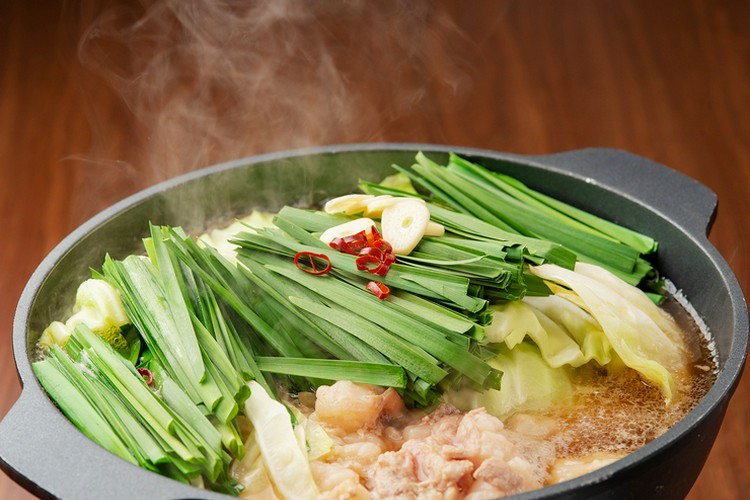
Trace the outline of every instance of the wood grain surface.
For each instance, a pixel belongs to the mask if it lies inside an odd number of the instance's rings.
[[[750,2],[738,0],[564,0],[456,2],[239,2],[230,9],[217,2],[34,2],[0,1],[0,389],[0,418],[21,394],[11,350],[12,316],[25,283],[39,262],[65,235],[95,213],[139,189],[194,168],[245,155],[322,144],[386,141],[440,143],[528,154],[543,154],[593,146],[620,148],[658,161],[697,179],[717,193],[721,205],[710,238],[735,271],[744,290],[750,290]],[[750,488],[749,381],[741,381],[707,464],[689,496],[691,500],[744,498]],[[0,499],[23,499],[30,495],[0,473]]]

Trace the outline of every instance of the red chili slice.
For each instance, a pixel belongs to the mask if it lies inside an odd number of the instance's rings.
[[[380,276],[384,276],[388,273],[390,266],[382,262],[379,266],[369,272],[373,273],[371,274],[375,274]]]
[[[330,247],[348,254],[357,255],[359,251],[366,247],[368,244],[367,238],[364,230],[354,234],[342,237],[335,237],[329,244]]]
[[[384,254],[384,256],[383,263],[389,267],[392,264],[396,261],[396,257],[394,253],[392,251]]]
[[[148,386],[152,386],[154,382],[154,380],[153,375],[151,371],[145,368],[137,368],[137,372],[143,377],[145,381]]]
[[[382,239],[380,234],[374,224],[367,229],[351,235],[333,238],[329,244],[330,248],[346,253],[358,256],[355,262],[358,270],[365,271],[382,276],[386,275],[391,265],[395,262],[396,258],[391,245],[386,241]]]
[[[358,270],[363,271],[373,272],[382,265],[382,259],[380,256],[372,254],[360,254],[355,261]]]
[[[393,252],[391,244],[386,241],[381,239],[378,239],[369,244],[370,248],[371,247],[380,249],[383,253],[391,253]]]
[[[369,246],[364,248],[359,252],[358,256],[372,256],[376,257],[379,261],[383,261],[384,257],[384,251],[379,248]]]
[[[386,298],[390,294],[390,289],[384,284],[379,282],[371,281],[366,285],[367,290],[373,293],[377,298],[382,300]]]
[[[373,225],[365,231],[366,238],[369,245],[374,246],[376,241],[382,241],[380,234],[375,226]]]
[[[294,264],[300,269],[310,274],[317,275],[327,274],[331,269],[332,265],[328,256],[324,254],[305,251],[303,252],[296,252],[294,259]],[[304,265],[300,263],[300,258],[307,258],[302,261],[310,265]],[[322,266],[322,260],[326,264]]]

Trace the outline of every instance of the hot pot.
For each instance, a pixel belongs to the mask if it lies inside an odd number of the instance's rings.
[[[694,483],[715,439],[744,364],[748,342],[748,317],[746,303],[734,274],[707,238],[717,204],[716,196],[706,187],[675,171],[629,153],[606,149],[588,149],[545,156],[532,157],[453,147],[409,144],[371,144],[323,147],[251,157],[199,170],[148,188],[101,212],[64,239],[37,268],[22,294],[14,319],[13,346],[16,365],[23,388],[20,398],[0,424],[0,464],[9,475],[35,495],[65,498],[140,498],[159,499],[227,497],[181,484],[127,463],[99,447],[77,430],[59,411],[40,386],[31,369],[34,344],[49,321],[63,317],[74,300],[76,285],[89,276],[90,267],[98,268],[107,252],[119,259],[137,250],[151,223],[179,225],[194,233],[255,208],[272,209],[288,204],[313,205],[330,196],[353,191],[359,178],[376,181],[392,173],[391,164],[409,165],[418,150],[440,157],[453,151],[487,167],[514,175],[530,186],[602,216],[656,237],[660,243],[655,266],[681,289],[715,338],[720,372],[715,384],[697,407],[667,433],[627,457],[586,476],[522,495],[517,498],[683,498]]]

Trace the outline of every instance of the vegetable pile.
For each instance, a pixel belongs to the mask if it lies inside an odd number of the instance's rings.
[[[409,406],[430,407],[456,389],[471,389],[475,403],[502,417],[528,405],[548,404],[568,391],[570,370],[592,363],[605,367],[625,364],[661,390],[667,403],[676,396],[674,379],[685,371],[678,328],[657,308],[658,285],[645,293],[639,289],[659,284],[646,256],[658,248],[654,240],[538,193],[513,178],[487,170],[453,154],[444,167],[419,153],[412,168],[395,167],[399,173],[380,184],[361,181],[361,193],[332,199],[319,211],[286,206],[262,224],[246,224],[227,241],[191,238],[177,227],[152,226],[142,254],[104,261],[100,272],[79,286],[74,313],[64,322],[52,322],[38,343],[47,356],[33,365],[38,378],[58,406],[84,434],[123,459],[186,483],[236,495],[243,488],[230,473],[230,465],[237,460],[259,469],[256,479],[268,481],[279,495],[294,498],[315,489],[307,463],[308,451],[319,432],[305,433],[304,418],[285,404],[286,397],[339,379],[396,388]],[[288,450],[288,461],[277,460],[279,449]]]

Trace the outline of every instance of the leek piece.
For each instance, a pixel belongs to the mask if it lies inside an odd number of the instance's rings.
[[[432,219],[442,224],[453,233],[486,241],[499,241],[507,247],[522,246],[529,257],[536,257],[565,267],[572,268],[576,260],[575,254],[557,243],[541,239],[528,237],[512,233],[469,215],[460,213],[431,203],[429,207]]]
[[[193,441],[181,439],[175,435],[183,429],[177,422],[175,414],[171,413],[165,403],[154,395],[147,387],[133,366],[127,366],[127,361],[115,353],[107,344],[92,333],[84,325],[79,325],[74,332],[69,343],[81,341],[76,349],[80,362],[84,361],[99,372],[116,393],[121,395],[124,401],[139,417],[145,426],[151,430],[156,440],[168,450],[172,451],[183,461],[197,463],[205,461],[205,457]]]
[[[489,286],[507,288],[512,280],[517,280],[520,275],[521,259],[509,264],[503,260],[506,254],[502,245],[495,243],[482,249],[472,248],[480,242],[466,240],[465,238],[424,238],[411,255],[399,257],[399,262],[410,267],[434,272],[438,270],[457,277],[484,278],[492,280]],[[313,232],[324,230],[334,224],[340,224],[342,220],[358,220],[356,219],[334,219],[328,214],[319,212],[286,207],[280,211],[276,220],[285,229],[294,225],[306,231]],[[295,238],[288,240],[291,246],[295,246]],[[302,243],[309,241],[306,234]],[[294,235],[302,234],[295,230]],[[263,248],[254,244],[254,248]]]
[[[354,351],[358,351],[357,347],[352,348],[347,341],[338,336],[336,331],[329,332],[319,327],[306,316],[302,314],[288,302],[288,296],[300,292],[301,287],[294,287],[292,282],[280,280],[261,265],[249,259],[242,260],[244,268],[250,271],[244,274],[267,294],[270,299],[283,308],[283,313],[289,322],[294,317],[293,327],[297,332],[306,336],[318,346],[339,359],[350,359]]]
[[[352,314],[348,309],[341,307],[335,303],[323,304],[298,297],[289,297],[293,304],[309,313],[320,317],[343,329],[372,346],[383,354],[387,359],[419,377],[436,384],[446,376],[447,372],[438,366],[436,360],[417,345],[405,342],[400,338],[393,335],[385,329],[370,321],[360,316]]]
[[[241,264],[250,271],[248,277],[253,280],[270,295],[286,308],[289,313],[299,318],[304,325],[299,331],[306,335],[315,335],[311,339],[336,358],[341,359],[355,359],[360,361],[385,362],[386,358],[382,356],[378,350],[342,329],[328,322],[322,323],[316,322],[316,318],[305,314],[301,311],[288,299],[292,296],[298,296],[317,301],[316,295],[291,280],[284,279],[269,271],[256,260],[244,259]],[[322,342],[320,338],[329,338],[330,341]]]
[[[120,291],[129,316],[140,332],[150,350],[173,379],[179,383],[194,402],[203,401],[209,409],[217,405],[221,395],[216,387],[202,383],[205,377],[205,367],[196,339],[191,321],[188,325],[178,325],[173,314],[171,298],[164,290],[151,263],[138,256],[129,256],[120,262],[107,257],[103,266],[103,273]],[[200,359],[200,368],[194,368],[189,360]],[[186,339],[190,336],[194,337],[192,341]]]
[[[222,444],[220,433],[217,430],[199,409],[173,380],[166,378],[161,385],[161,393],[164,401],[194,429],[200,434],[205,442],[213,449],[220,449]]]
[[[483,328],[467,316],[444,306],[407,292],[396,290],[389,295],[389,305],[393,306],[415,318],[426,322],[435,328],[461,334],[468,334],[474,339],[480,341],[484,338]]]
[[[165,408],[144,383],[142,378],[137,372],[133,366],[111,349],[107,349],[91,331],[83,325],[79,325],[72,336],[69,351],[74,349],[72,356],[79,361],[92,365],[111,383],[118,393],[125,395],[129,402],[145,414],[149,415],[169,432],[174,431],[174,418]]]
[[[245,291],[247,287],[236,288],[230,287],[226,279],[218,279],[216,273],[212,273],[193,258],[194,254],[188,254],[186,250],[174,245],[175,250],[182,250],[180,257],[185,264],[211,287],[216,294],[223,300],[267,342],[278,352],[285,356],[300,357],[302,353],[287,336],[281,335],[251,307],[245,301],[241,294]],[[232,283],[237,285],[237,280]],[[173,237],[172,242],[176,241]]]
[[[174,399],[175,390],[169,386],[170,380],[164,379],[172,403],[178,401],[179,414],[147,387],[142,378],[128,361],[116,353],[111,346],[95,335],[84,325],[78,325],[67,346],[71,356],[78,361],[74,369],[81,371],[81,376],[94,375],[88,393],[97,403],[97,408],[109,417],[121,434],[136,452],[142,465],[152,469],[158,463],[160,469],[180,480],[194,476],[202,471],[210,481],[216,481],[223,473],[224,465],[215,431],[206,430],[212,426],[188,397],[179,391],[180,398]],[[114,399],[108,399],[104,396],[110,393]],[[198,430],[190,425],[198,423]],[[186,416],[188,421],[184,420],[181,415]]]
[[[566,223],[577,221],[584,225],[631,247],[643,254],[653,253],[657,250],[658,244],[654,239],[643,234],[597,216],[530,188],[517,179],[507,175],[490,171],[468,161],[454,154],[450,154],[450,163],[485,178],[494,185],[529,205],[537,208],[554,217],[558,217]]]
[[[205,365],[201,356],[198,342],[193,330],[185,293],[181,283],[181,275],[178,269],[178,264],[165,245],[162,232],[160,227],[151,225],[151,241],[153,245],[153,252],[149,252],[149,256],[152,260],[155,267],[162,278],[160,283],[163,288],[165,297],[168,299],[170,315],[180,334],[175,340],[182,344],[184,360],[192,367],[199,382],[205,378]]]
[[[422,153],[418,153],[416,157],[417,162],[412,168],[418,173],[432,182],[437,182],[453,196],[454,200],[451,205],[494,225],[506,229],[510,226],[513,231],[528,236],[546,239],[557,242],[581,255],[586,255],[594,260],[625,272],[633,271],[639,251],[600,236],[588,228],[582,229],[573,224],[563,224],[558,220],[520,201],[488,182],[486,178],[468,174],[464,171],[458,172],[450,167],[442,167],[430,160]]]
[[[245,233],[239,234],[233,242],[246,250],[261,250],[291,256],[301,251],[325,254],[331,262],[333,267],[340,270],[350,269],[352,273],[362,276],[372,276],[365,271],[356,271],[356,256],[334,251],[304,229],[280,214],[275,219],[275,223],[285,231],[269,229],[262,230],[255,234]],[[439,300],[453,302],[457,307],[474,312],[482,310],[487,302],[480,298],[468,295],[470,281],[464,277],[442,272],[438,269],[422,269],[400,265],[396,263],[390,267],[388,274],[382,280],[387,286],[398,288]],[[248,251],[238,253],[248,255]]]

